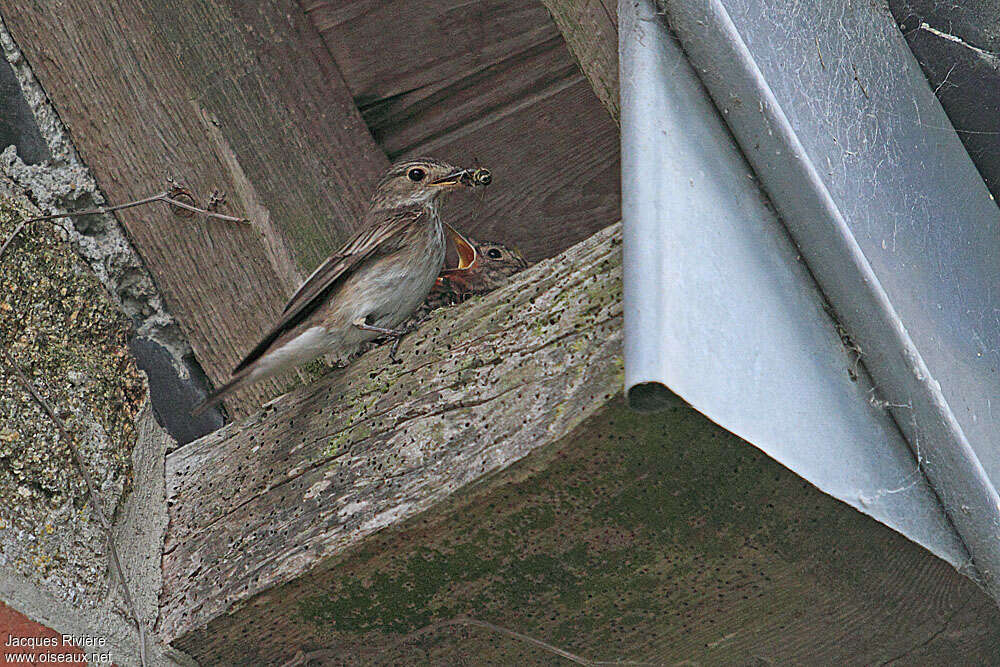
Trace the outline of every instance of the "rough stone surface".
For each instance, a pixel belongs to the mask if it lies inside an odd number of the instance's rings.
[[[57,227],[44,223],[31,224],[0,260],[0,343],[53,406],[70,430],[99,488],[105,511],[116,525],[116,538],[130,587],[148,625],[155,620],[159,587],[159,561],[166,518],[163,494],[163,460],[170,440],[150,416],[146,381],[128,350],[130,323]],[[119,665],[135,664],[138,658],[135,632],[122,601],[118,582],[111,574],[106,540],[73,459],[50,419],[11,374],[0,374],[0,572],[0,600],[59,632],[107,637]],[[39,213],[24,197],[16,198],[0,197],[0,238],[6,239],[20,221]],[[14,184],[3,182],[5,193],[16,191]]]
[[[110,513],[131,488],[130,463],[136,436],[135,422],[146,393],[145,383],[127,350],[128,321],[115,307],[102,288],[51,225],[41,223],[27,228],[25,235],[10,248],[0,263],[0,342],[62,415],[91,466]],[[0,560],[6,568],[56,591],[72,604],[96,595],[102,586],[103,564],[92,556],[106,552],[100,532],[88,505],[85,486],[48,417],[11,375],[3,375],[0,397],[0,536]],[[35,211],[8,199],[0,204],[0,234],[5,240],[18,222]]]

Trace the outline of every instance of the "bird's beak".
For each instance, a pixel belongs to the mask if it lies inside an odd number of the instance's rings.
[[[474,183],[472,176],[472,172],[468,169],[457,169],[445,176],[429,183],[429,185],[437,187],[463,185],[471,187]]]
[[[458,266],[444,268],[435,282],[438,287],[442,287],[448,280],[459,276],[475,269],[478,262],[478,253],[475,247],[461,234],[445,222],[444,226],[447,236],[453,243],[458,255]]]

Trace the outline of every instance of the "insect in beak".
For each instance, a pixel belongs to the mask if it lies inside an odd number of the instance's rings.
[[[445,186],[463,185],[468,187],[483,186],[488,185],[492,180],[492,174],[486,169],[478,168],[474,170],[466,169],[460,169],[432,182],[428,185],[440,187]]]
[[[472,174],[472,179],[473,185],[488,186],[492,181],[492,175],[490,171],[484,168],[476,168]]]

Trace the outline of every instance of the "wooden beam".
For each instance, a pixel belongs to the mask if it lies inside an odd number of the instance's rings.
[[[543,5],[536,0],[488,0],[472,5],[462,0],[419,0],[403,3],[383,3],[375,6],[365,1],[304,0],[303,7],[327,44],[373,134],[390,155],[396,156],[421,150],[421,146],[445,133],[465,130],[473,122],[534,97],[549,95],[582,76]]]
[[[389,364],[384,348],[368,354],[347,369],[279,399],[248,420],[234,424],[172,453],[166,465],[170,526],[165,546],[161,631],[172,642],[186,636],[256,594],[296,578],[362,541],[374,532],[421,513],[468,484],[561,437],[616,394],[622,384],[619,226],[615,226],[558,257],[522,273],[514,285],[435,317],[402,342],[403,364]]]
[[[230,210],[252,217],[253,227],[177,217],[161,206],[122,211],[120,217],[153,276],[172,314],[179,320],[206,372],[216,384],[227,378],[230,370],[274,319],[301,277],[355,228],[371,183],[387,162],[369,134],[321,40],[294,0],[260,3],[206,0],[170,4],[154,0],[41,0],[34,2],[0,0],[0,13],[73,137],[73,141],[110,201],[120,203],[162,190],[166,175],[183,182],[204,203],[214,188],[228,193]],[[244,392],[236,401],[236,413],[257,405],[280,381]]]
[[[620,124],[617,9],[615,0],[541,0],[549,11],[594,91],[616,123]]]
[[[985,595],[949,566],[885,527],[823,494],[749,445],[687,408],[647,416],[628,412],[621,399],[620,227],[615,227],[520,275],[510,287],[437,315],[403,343],[403,364],[388,364],[385,349],[370,352],[347,369],[277,400],[254,417],[176,451],[166,462],[170,514],[159,630],[169,642],[207,664],[282,664],[302,651],[323,662],[392,664],[485,662],[534,665],[554,660],[549,651],[466,619],[494,624],[590,660],[720,664],[875,663],[902,657],[914,662],[983,661],[1000,649],[1000,614]]]

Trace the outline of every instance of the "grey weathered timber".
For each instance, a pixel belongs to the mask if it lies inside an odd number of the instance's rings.
[[[166,473],[171,516],[164,557],[165,586],[160,631],[172,641],[187,634],[255,594],[300,576],[325,558],[340,554],[376,531],[427,510],[458,489],[564,435],[621,389],[620,227],[615,226],[518,276],[516,283],[475,302],[435,317],[402,342],[400,365],[388,363],[385,349],[374,351],[347,368],[277,400],[252,417],[181,448],[170,456]]]
[[[469,125],[539,95],[552,94],[552,86],[564,87],[567,81],[581,77],[545,7],[536,0],[488,0],[472,5],[462,0],[417,0],[410,2],[369,3],[364,0],[302,0],[303,10],[319,31],[374,136],[391,157],[410,152],[445,132],[468,132]]]
[[[387,162],[360,117],[318,34],[293,0],[263,3],[219,2],[204,0],[180,3],[74,0],[40,2],[0,1],[0,14],[71,133],[76,147],[112,204],[160,192],[168,175],[184,183],[204,205],[214,188],[228,193],[228,209],[253,219],[251,227],[180,217],[159,206],[122,211],[119,216],[210,378],[218,384],[273,321],[301,277],[355,228],[371,183]],[[251,388],[228,406],[239,414],[254,407],[281,382]]]
[[[283,664],[301,652],[322,664],[549,664],[554,654],[462,619],[487,621],[591,660],[718,664],[931,662],[945,660],[987,661],[1000,650],[1000,614],[985,595],[948,565],[880,524],[823,494],[751,446],[687,408],[636,416],[621,401],[620,227],[616,226],[521,275],[507,288],[436,315],[402,343],[402,365],[389,365],[385,349],[374,350],[348,367],[270,403],[259,414],[173,452],[167,462],[168,527],[159,633],[204,664]]]
[[[612,0],[542,0],[558,26],[567,44],[589,81],[591,86],[616,123],[620,123],[618,51],[618,20],[616,2]]]
[[[687,408],[640,416],[629,411],[618,396],[576,428],[481,484],[472,485],[426,513],[367,537],[361,544],[300,578],[259,595],[208,624],[175,640],[205,664],[280,665],[302,651],[317,658],[311,665],[490,664],[513,665],[564,664],[554,654],[488,629],[460,624],[463,617],[489,622],[595,661],[628,660],[656,665],[881,664],[993,664],[1000,648],[1000,615],[990,599],[948,565],[884,526],[816,490],[759,451]]]

